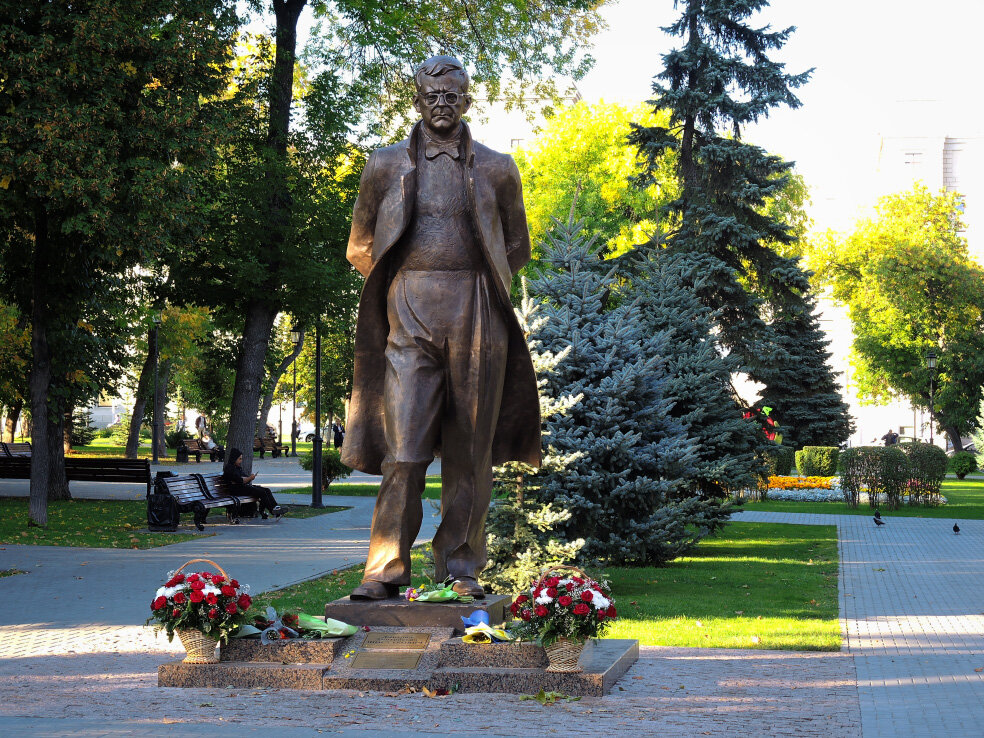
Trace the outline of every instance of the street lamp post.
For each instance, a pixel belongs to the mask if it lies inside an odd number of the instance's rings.
[[[316,322],[315,365],[316,384],[315,401],[315,430],[313,451],[312,508],[323,508],[322,495],[322,446],[323,440],[321,436],[321,350],[320,319]]]
[[[930,406],[929,410],[930,422],[930,444],[934,445],[934,407],[935,381],[937,366],[937,355],[931,350],[925,356],[927,368],[931,370],[930,379]]]
[[[153,333],[154,369],[154,387],[152,403],[152,461],[154,465],[158,464],[159,456],[158,380],[159,346],[159,330],[162,320],[160,313],[155,313],[153,317],[154,328]]]
[[[297,373],[296,356],[293,362],[293,392],[292,409],[291,438],[291,456],[296,457],[296,441],[298,426],[297,428],[296,407]],[[290,332],[290,337],[296,351],[301,341],[301,333],[298,326],[293,326]]]

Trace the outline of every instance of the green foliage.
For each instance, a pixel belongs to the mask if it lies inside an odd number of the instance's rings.
[[[940,490],[947,471],[948,461],[945,451],[937,446],[930,444],[917,442],[900,444],[898,448],[907,456],[910,467],[910,476],[908,486],[909,504],[939,504]]]
[[[352,473],[352,469],[343,464],[340,459],[340,453],[334,449],[322,448],[322,483],[325,490],[336,480],[345,478]],[[314,465],[314,459],[313,452],[299,454],[301,467],[308,471],[313,471]]]
[[[128,412],[121,417],[119,421],[110,427],[111,435],[114,444],[122,447],[126,445],[128,438],[132,415]]]
[[[774,444],[772,445],[763,447],[760,452],[764,464],[766,468],[766,473],[770,476],[786,476],[790,475],[793,467],[794,453],[799,454],[794,449],[788,446],[783,446]]]
[[[551,227],[553,217],[569,217],[583,222],[585,235],[594,236],[612,253],[622,253],[633,244],[644,242],[655,229],[657,214],[679,190],[671,156],[665,157],[653,184],[646,187],[633,187],[630,181],[641,173],[636,151],[628,142],[632,122],[648,125],[667,122],[667,115],[643,105],[630,108],[617,104],[579,102],[548,120],[527,149],[521,149],[514,155],[522,177],[524,199],[532,243],[539,244]],[[534,262],[540,253],[534,252]]]
[[[723,523],[728,514],[718,501],[696,498],[686,485],[696,451],[681,422],[669,415],[671,403],[665,396],[666,377],[661,358],[666,352],[665,336],[644,330],[640,310],[636,303],[609,304],[615,281],[613,268],[599,257],[595,241],[584,236],[577,224],[558,224],[543,247],[544,273],[531,283],[531,295],[539,302],[537,318],[526,315],[532,355],[562,356],[551,370],[542,373],[541,396],[555,402],[580,396],[580,400],[546,421],[547,442],[565,462],[562,468],[546,467],[525,477],[523,500],[534,498],[542,510],[547,505],[570,516],[554,524],[550,532],[560,543],[583,543],[580,559],[628,563],[662,563],[682,554]],[[500,537],[513,535],[507,527],[493,532]]]
[[[641,248],[619,259],[621,269],[628,282],[624,298],[638,305],[642,330],[665,340],[667,348],[661,355],[666,374],[665,397],[673,403],[668,413],[683,424],[696,447],[693,463],[684,480],[686,487],[704,497],[721,497],[729,491],[756,487],[761,469],[760,451],[770,445],[753,422],[742,418],[741,405],[732,388],[731,377],[738,369],[737,358],[725,350],[714,327],[713,312],[701,303],[695,294],[703,288],[710,258],[702,254],[670,253],[663,249]]]
[[[844,238],[831,233],[813,250],[812,261],[822,282],[833,287],[833,297],[848,308],[854,334],[853,349],[854,379],[862,396],[873,402],[902,396],[918,407],[930,407],[930,381],[935,381],[933,417],[955,444],[975,427],[984,377],[984,336],[979,327],[984,321],[984,271],[969,255],[960,220],[961,205],[957,193],[932,193],[920,184],[911,190],[881,198],[875,218],[863,220]],[[939,356],[935,377],[923,357],[931,350]]]
[[[795,453],[796,468],[801,476],[818,476],[827,477],[837,474],[840,451],[839,447],[823,446],[806,446]]]
[[[183,440],[195,437],[184,428],[175,428],[174,430],[166,432],[164,435],[165,445],[169,448],[177,449],[179,445]]]
[[[841,478],[845,501],[852,507],[857,508],[862,489],[867,489],[869,496],[869,503],[872,508],[878,507],[879,495],[885,495],[888,507],[894,510],[900,506],[903,496],[908,487],[911,470],[908,458],[904,452],[897,447],[852,447],[842,452],[844,471]]]
[[[964,479],[968,473],[972,473],[978,470],[978,466],[976,458],[972,452],[966,451],[960,451],[953,454],[949,461],[948,470],[953,473],[960,479]]]
[[[644,161],[643,185],[655,184],[666,155],[673,152],[682,189],[669,208],[674,228],[668,243],[673,251],[705,254],[708,258],[699,295],[703,303],[714,310],[722,341],[751,370],[768,361],[769,330],[760,317],[763,299],[776,306],[797,302],[808,287],[806,275],[794,259],[779,255],[795,241],[797,224],[789,222],[780,206],[769,211],[766,205],[789,185],[792,164],[742,141],[741,128],[766,116],[777,106],[799,107],[800,102],[791,91],[807,82],[810,72],[792,75],[767,55],[782,48],[794,29],[776,30],[750,24],[750,17],[768,3],[763,0],[726,0],[710,3],[699,0],[680,0],[680,16],[666,31],[683,38],[683,46],[663,55],[664,71],[658,75],[652,89],[659,108],[670,112],[669,124],[635,128],[632,139]]]
[[[86,408],[76,408],[73,413],[71,421],[70,438],[70,444],[73,446],[80,446],[89,444],[95,438],[96,432],[95,428],[91,424],[91,413]]]

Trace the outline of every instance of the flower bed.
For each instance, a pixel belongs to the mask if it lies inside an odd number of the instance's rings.
[[[806,477],[790,476],[770,476],[768,484],[769,492],[769,497],[773,497],[773,490],[820,490],[824,489],[828,490],[834,487],[836,482],[839,487],[839,477],[826,477],[810,476]]]

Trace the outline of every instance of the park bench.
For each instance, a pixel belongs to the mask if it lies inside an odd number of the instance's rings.
[[[210,449],[204,446],[200,440],[196,439],[184,439],[183,444],[188,453],[195,456],[196,462],[200,463],[202,454],[207,454],[210,461],[221,460],[223,453],[219,448],[214,448]]]
[[[13,457],[30,457],[32,453],[31,443],[25,442],[23,443],[0,443],[0,456]]]
[[[259,452],[261,460],[267,451],[271,452],[273,458],[279,458],[284,448],[279,442],[273,439],[265,438],[254,438],[253,451]]]
[[[136,460],[116,458],[73,458],[69,457],[64,460],[67,481],[91,481],[121,483],[145,483],[149,495],[152,486],[151,482],[150,461],[146,459]],[[31,458],[27,456],[0,456],[0,478],[23,479],[30,479]]]
[[[179,513],[184,512],[192,512],[197,530],[203,530],[209,509],[224,507],[231,524],[237,524],[243,511],[243,506],[256,501],[254,497],[229,494],[229,485],[221,479],[221,474],[209,475],[192,474],[165,477],[159,474],[156,483],[156,494],[169,495],[174,498]]]

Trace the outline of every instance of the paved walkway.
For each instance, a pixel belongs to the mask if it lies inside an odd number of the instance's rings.
[[[7,735],[185,735],[203,728],[221,737],[257,730],[295,736],[334,733],[364,736],[430,733],[506,735],[600,731],[610,735],[750,736],[980,736],[984,685],[984,521],[961,521],[961,536],[951,533],[952,521],[887,517],[887,526],[876,530],[869,517],[740,513],[737,521],[838,525],[841,558],[840,607],[846,647],[841,653],[799,653],[710,649],[644,648],[640,659],[610,696],[545,707],[510,695],[463,695],[431,700],[417,694],[243,690],[180,690],[156,688],[156,665],[182,651],[142,626],[149,592],[166,571],[193,557],[214,558],[259,591],[306,579],[364,560],[373,498],[335,499],[352,507],[350,511],[301,520],[265,521],[220,530],[219,535],[149,551],[0,546],[0,564],[30,572],[0,579],[0,733]],[[431,536],[437,518],[427,513],[422,539]],[[283,481],[293,472],[283,464]]]
[[[837,525],[840,557],[840,613],[847,654],[852,655],[857,674],[858,696],[864,738],[903,736],[982,736],[984,730],[984,520],[959,520],[960,535],[952,533],[953,520],[885,516],[886,526],[876,527],[871,517],[744,512],[734,518],[739,521]]]

